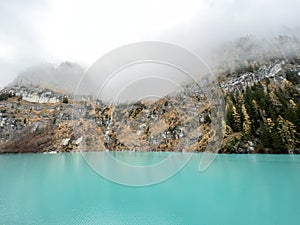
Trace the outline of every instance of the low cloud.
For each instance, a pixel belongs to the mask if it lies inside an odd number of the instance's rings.
[[[85,2],[65,0],[61,1],[12,0],[0,2],[0,86],[13,81],[20,72],[31,66],[41,63],[58,63],[62,61],[73,61],[90,65],[100,57],[111,49],[130,42],[155,40],[168,42],[179,45],[195,52],[207,61],[213,51],[221,46],[225,42],[229,42],[242,36],[253,35],[260,39],[273,37],[282,34],[300,36],[300,0],[267,0],[263,1],[255,0],[171,0],[160,1],[156,0],[100,1],[89,0]]]

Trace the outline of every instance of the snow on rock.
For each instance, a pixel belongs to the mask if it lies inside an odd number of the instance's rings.
[[[82,142],[83,138],[82,136],[80,137],[75,141],[75,145],[77,145],[77,146]]]
[[[46,93],[42,93],[40,96],[38,93],[31,93],[29,94],[23,94],[22,99],[29,102],[36,103],[57,103],[61,100],[59,98],[55,97],[49,97],[52,96]]]
[[[63,146],[67,146],[69,144],[70,138],[65,138],[67,139],[63,139],[61,145]]]

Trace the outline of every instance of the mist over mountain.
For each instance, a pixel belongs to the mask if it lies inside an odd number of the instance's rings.
[[[64,92],[69,94],[73,93],[80,79],[83,75],[85,70],[81,65],[75,63],[69,62],[62,62],[61,64],[57,65],[52,64],[48,63],[49,64],[43,64],[31,67],[26,70],[20,74],[17,78],[11,85],[26,86],[36,86],[53,90],[59,92]]]
[[[300,54],[300,43],[299,36],[278,35],[271,38],[259,38],[251,35],[249,36],[241,37],[235,40],[229,42],[225,42],[215,47],[215,49],[212,53],[208,63],[214,71],[219,72],[234,72],[237,70],[246,68],[253,69],[268,61],[276,59],[282,59],[297,58]]]
[[[279,35],[272,38],[265,39],[252,36],[241,37],[230,42],[224,42],[216,47],[203,59],[209,69],[218,75],[239,73],[242,70],[254,71],[264,64],[277,59],[287,59],[291,58],[296,59],[300,56],[300,44],[299,37],[293,36]],[[95,84],[96,80],[80,79],[85,75],[86,69],[82,66],[76,63],[68,62],[63,62],[58,65],[48,63],[34,66],[21,73],[13,83],[13,85],[38,86],[56,91],[63,92],[69,94],[73,94],[80,81],[80,90],[75,94],[88,94],[91,87],[101,87],[102,84]],[[180,85],[184,83],[185,79],[179,76],[178,71],[168,69],[166,70],[159,67],[143,65],[135,65],[136,69],[128,70],[126,73],[118,72],[120,76],[110,80],[108,87],[108,96],[110,91],[112,95],[121,90],[124,86],[132,81],[140,79],[150,74],[153,75],[167,74],[169,79]],[[167,88],[167,82],[153,82],[152,87],[148,81],[146,86],[156,90],[155,94],[163,96],[179,88],[173,85]],[[138,99],[137,88],[133,88],[133,92],[123,93],[124,97],[131,100]],[[108,74],[97,74],[97,76],[102,76],[105,78]],[[198,69],[200,65],[195,65],[194,70]],[[209,74],[202,74],[203,77],[209,76]],[[142,94],[145,88],[141,88]],[[207,69],[202,71],[208,71]]]
[[[0,2],[0,23],[1,27],[0,36],[0,86],[12,82],[19,73],[29,67],[41,63],[58,63],[65,60],[79,62],[86,65],[90,65],[101,56],[115,48],[131,43],[152,40],[176,44],[192,51],[199,55],[210,64],[214,64],[205,57],[225,42],[229,42],[242,36],[251,35],[261,38],[270,38],[280,34],[292,36],[300,34],[299,24],[300,18],[299,10],[300,6],[300,0],[273,1],[269,0],[262,1],[256,0],[180,0],[176,1],[170,0],[154,0],[150,1],[138,0],[131,0],[127,2],[118,0],[106,1],[85,0],[87,1],[56,0],[52,1],[46,0],[39,1],[31,0],[24,2],[17,0]]]

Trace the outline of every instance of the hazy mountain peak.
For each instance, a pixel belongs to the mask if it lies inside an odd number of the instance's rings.
[[[47,63],[31,67],[20,74],[13,84],[21,86],[23,85],[28,86],[26,85],[37,86],[51,89],[55,91],[70,93],[73,93],[75,88],[81,77],[84,73],[84,68],[80,65],[76,63],[70,62],[63,62],[58,65]]]

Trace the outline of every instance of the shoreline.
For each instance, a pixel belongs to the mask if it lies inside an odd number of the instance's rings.
[[[85,151],[62,151],[42,152],[0,152],[0,155],[8,155],[27,154],[37,154],[54,155],[64,153],[77,153],[100,152],[107,152],[126,153],[183,153],[182,151],[140,151],[124,150],[120,151],[112,150],[89,150]],[[183,152],[185,153],[198,154],[208,154],[227,155],[300,155],[300,153],[287,154],[283,153],[236,153],[227,153],[221,152],[223,153],[216,152],[218,153],[207,152],[203,152],[192,151],[188,152]]]

